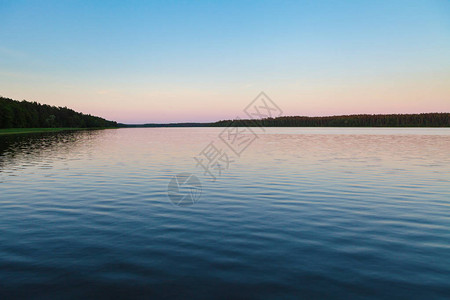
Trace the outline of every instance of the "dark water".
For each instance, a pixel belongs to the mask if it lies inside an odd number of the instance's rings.
[[[156,128],[152,129],[128,129],[0,137],[0,298],[72,299],[133,298],[217,298],[221,299],[376,298],[450,298],[450,129],[369,129],[273,128],[257,132],[258,138],[213,183],[192,159],[212,141],[216,141],[221,128]],[[181,172],[192,172],[202,181],[203,193],[197,203],[188,207],[179,207],[172,204],[166,193],[171,177]]]

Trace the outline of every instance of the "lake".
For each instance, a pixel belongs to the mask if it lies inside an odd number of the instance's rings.
[[[226,299],[371,298],[450,298],[450,128],[255,128],[236,137],[220,128],[132,128],[120,129],[39,134],[0,137],[0,298],[71,299],[132,298]],[[179,173],[199,180],[195,187],[177,182],[181,190],[173,192],[170,184]],[[213,154],[221,160],[214,173],[203,168],[204,164]],[[172,195],[188,195],[181,203]]]

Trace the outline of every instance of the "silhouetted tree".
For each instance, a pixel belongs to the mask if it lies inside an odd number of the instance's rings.
[[[399,114],[377,115],[349,115],[337,116],[317,117],[295,116],[273,118],[269,118],[258,120],[224,120],[213,123],[209,126],[223,127],[230,126],[253,126],[276,127],[450,127],[450,113],[423,113],[421,114]]]
[[[70,109],[66,107],[58,107],[41,104],[36,102],[20,101],[13,100],[8,98],[0,97],[0,128],[34,128],[57,127],[85,128],[100,127],[118,127],[117,123],[113,121],[109,121],[102,118],[83,114]]]

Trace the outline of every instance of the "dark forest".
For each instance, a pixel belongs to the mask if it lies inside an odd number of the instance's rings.
[[[0,97],[0,128],[56,128],[60,127],[77,128],[94,128],[117,127],[117,123],[113,121],[109,121],[99,117],[83,114],[75,111],[66,107],[58,107],[26,101],[18,101],[7,98]]]

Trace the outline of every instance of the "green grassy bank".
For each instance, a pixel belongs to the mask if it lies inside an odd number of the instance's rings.
[[[0,129],[0,137],[1,135],[20,134],[39,133],[52,132],[71,131],[84,130],[88,130],[97,129],[95,130],[102,129],[110,129],[108,128],[9,128],[7,129]]]

